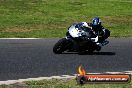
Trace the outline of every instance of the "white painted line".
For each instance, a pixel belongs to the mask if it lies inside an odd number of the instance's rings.
[[[0,40],[4,39],[2,40],[7,39],[48,39],[48,38],[0,38]],[[109,37],[109,39],[113,38],[111,39],[116,38],[132,38],[132,37]],[[54,38],[50,38],[49,39],[53,39]],[[59,39],[59,38],[58,37],[58,39]]]
[[[126,75],[127,74],[131,74],[132,76],[132,71],[124,71]]]
[[[12,39],[45,39],[43,38],[0,38],[1,40]]]
[[[120,74],[124,72],[106,72],[104,73],[113,74]]]
[[[19,83],[27,81],[33,81],[44,80],[57,79],[70,79],[68,78],[72,79],[76,77],[77,76],[68,76],[64,77],[58,76],[53,76],[49,77],[44,77],[32,78],[22,79],[14,80],[0,81],[0,85],[8,85],[12,84]]]
[[[89,74],[103,74],[101,73],[86,73]]]
[[[132,71],[123,71],[127,73],[132,73]]]

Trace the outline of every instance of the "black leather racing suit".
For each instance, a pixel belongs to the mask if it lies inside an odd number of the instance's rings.
[[[88,26],[90,26],[94,33],[94,34],[99,36],[99,42],[101,43],[102,42],[110,36],[110,32],[107,28],[106,30],[102,25],[95,26],[91,24],[93,23],[88,23]]]

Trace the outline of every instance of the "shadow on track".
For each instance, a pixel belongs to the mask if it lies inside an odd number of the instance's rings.
[[[93,52],[92,55],[116,55],[116,53],[114,52]]]
[[[114,52],[94,52],[92,53],[85,53],[81,55],[116,55],[116,53]],[[78,54],[78,52],[63,52],[65,53],[61,53],[64,54]]]

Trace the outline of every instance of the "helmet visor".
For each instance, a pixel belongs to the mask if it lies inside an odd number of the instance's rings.
[[[93,25],[95,25],[95,26],[99,24],[99,21],[95,20],[93,20]]]

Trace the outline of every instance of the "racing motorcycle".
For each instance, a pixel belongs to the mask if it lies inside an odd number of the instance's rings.
[[[100,43],[98,42],[99,38],[99,35],[95,35],[91,29],[89,28],[84,28],[82,27],[78,24],[74,24],[69,27],[67,32],[66,33],[66,37],[61,39],[55,44],[53,48],[53,52],[56,54],[60,54],[66,51],[69,52],[78,52],[79,54],[83,54],[87,52],[90,53],[94,52],[96,49],[96,51],[100,51],[101,49]],[[104,44],[105,45],[108,43]]]

